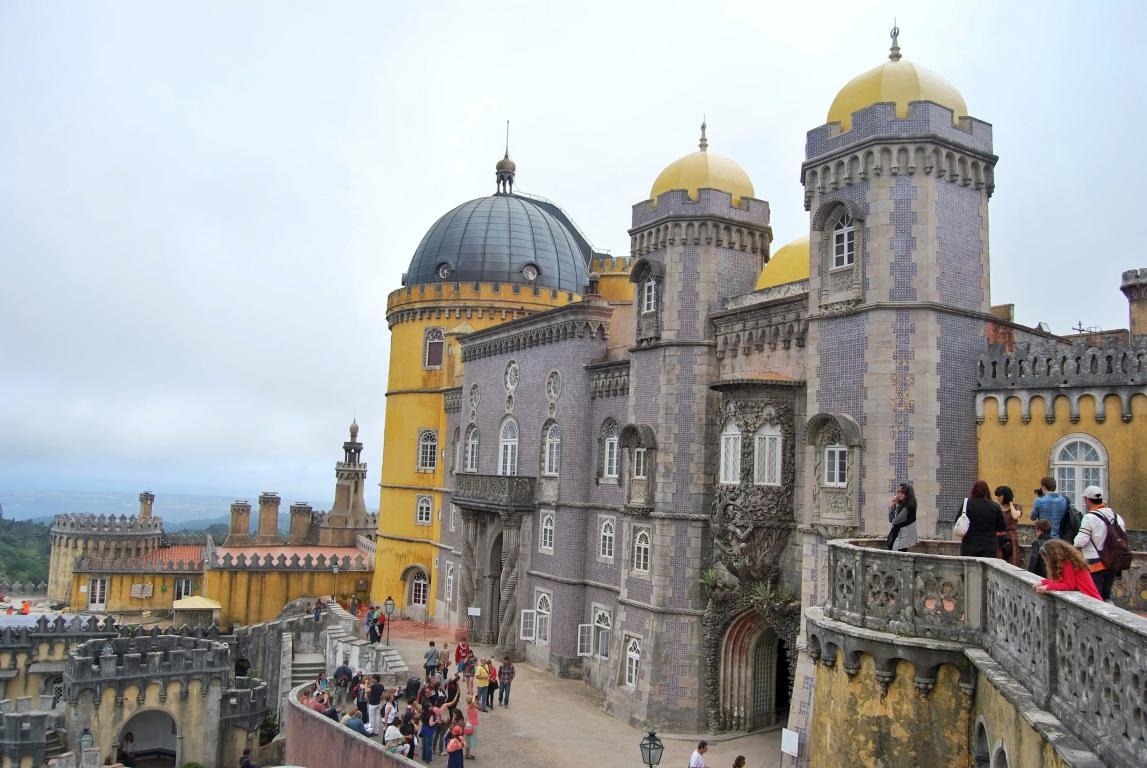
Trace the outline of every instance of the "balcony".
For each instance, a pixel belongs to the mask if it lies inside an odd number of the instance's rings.
[[[1036,706],[1058,718],[1079,740],[1111,765],[1147,765],[1147,721],[1144,716],[1142,680],[1147,679],[1147,619],[1075,592],[1035,593],[1032,588],[1038,577],[998,560],[935,554],[956,548],[948,542],[921,542],[921,554],[886,551],[872,540],[840,540],[829,543],[827,600],[821,607],[807,609],[809,653],[829,666],[842,654],[846,671],[855,673],[857,654],[879,634],[896,639],[890,655],[915,661],[918,671],[927,669],[926,657],[941,651],[961,656],[964,650],[977,646],[1029,693]],[[1142,604],[1144,555],[1138,552],[1132,570],[1124,573],[1124,604]],[[934,681],[917,679],[917,685],[929,686]]]
[[[455,488],[451,502],[461,507],[492,512],[523,513],[533,511],[535,502],[537,479],[533,477],[517,476],[487,475],[464,473],[455,476]]]

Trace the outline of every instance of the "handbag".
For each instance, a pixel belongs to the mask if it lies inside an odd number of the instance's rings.
[[[970,520],[967,514],[968,499],[965,498],[961,512],[956,521],[953,530],[953,534],[956,539],[962,540],[968,531],[970,526]]]

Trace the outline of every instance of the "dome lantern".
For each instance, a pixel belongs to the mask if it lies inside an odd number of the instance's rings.
[[[504,157],[496,163],[496,194],[512,194],[514,179],[516,172],[516,163],[510,159],[508,148],[509,122],[507,119],[506,124],[506,145]]]

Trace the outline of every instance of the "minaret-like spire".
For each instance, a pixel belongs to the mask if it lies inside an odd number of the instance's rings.
[[[708,145],[708,140],[706,136],[706,131],[707,125],[705,116],[703,116],[703,121],[701,125],[701,133],[699,143],[699,150],[706,153]]]
[[[504,157],[496,165],[496,174],[497,194],[512,194],[513,183],[516,170],[516,164],[510,158],[508,149],[509,135],[509,119],[506,122],[506,145]]]
[[[900,61],[901,57],[900,48],[898,44],[899,29],[894,18],[894,25],[890,34],[892,40],[892,44],[890,50],[889,59],[894,62]]]

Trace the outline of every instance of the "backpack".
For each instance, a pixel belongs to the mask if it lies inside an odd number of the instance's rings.
[[[1117,573],[1129,569],[1132,559],[1132,553],[1125,530],[1119,524],[1114,511],[1112,511],[1113,519],[1109,520],[1103,515],[1093,511],[1091,514],[1096,514],[1105,524],[1107,528],[1107,533],[1099,553],[1100,560],[1107,569]]]
[[[1067,503],[1067,507],[1061,520],[1060,525],[1060,539],[1069,543],[1074,544],[1074,540],[1079,531],[1082,520],[1082,514],[1072,503],[1070,497],[1064,494],[1062,496]]]

